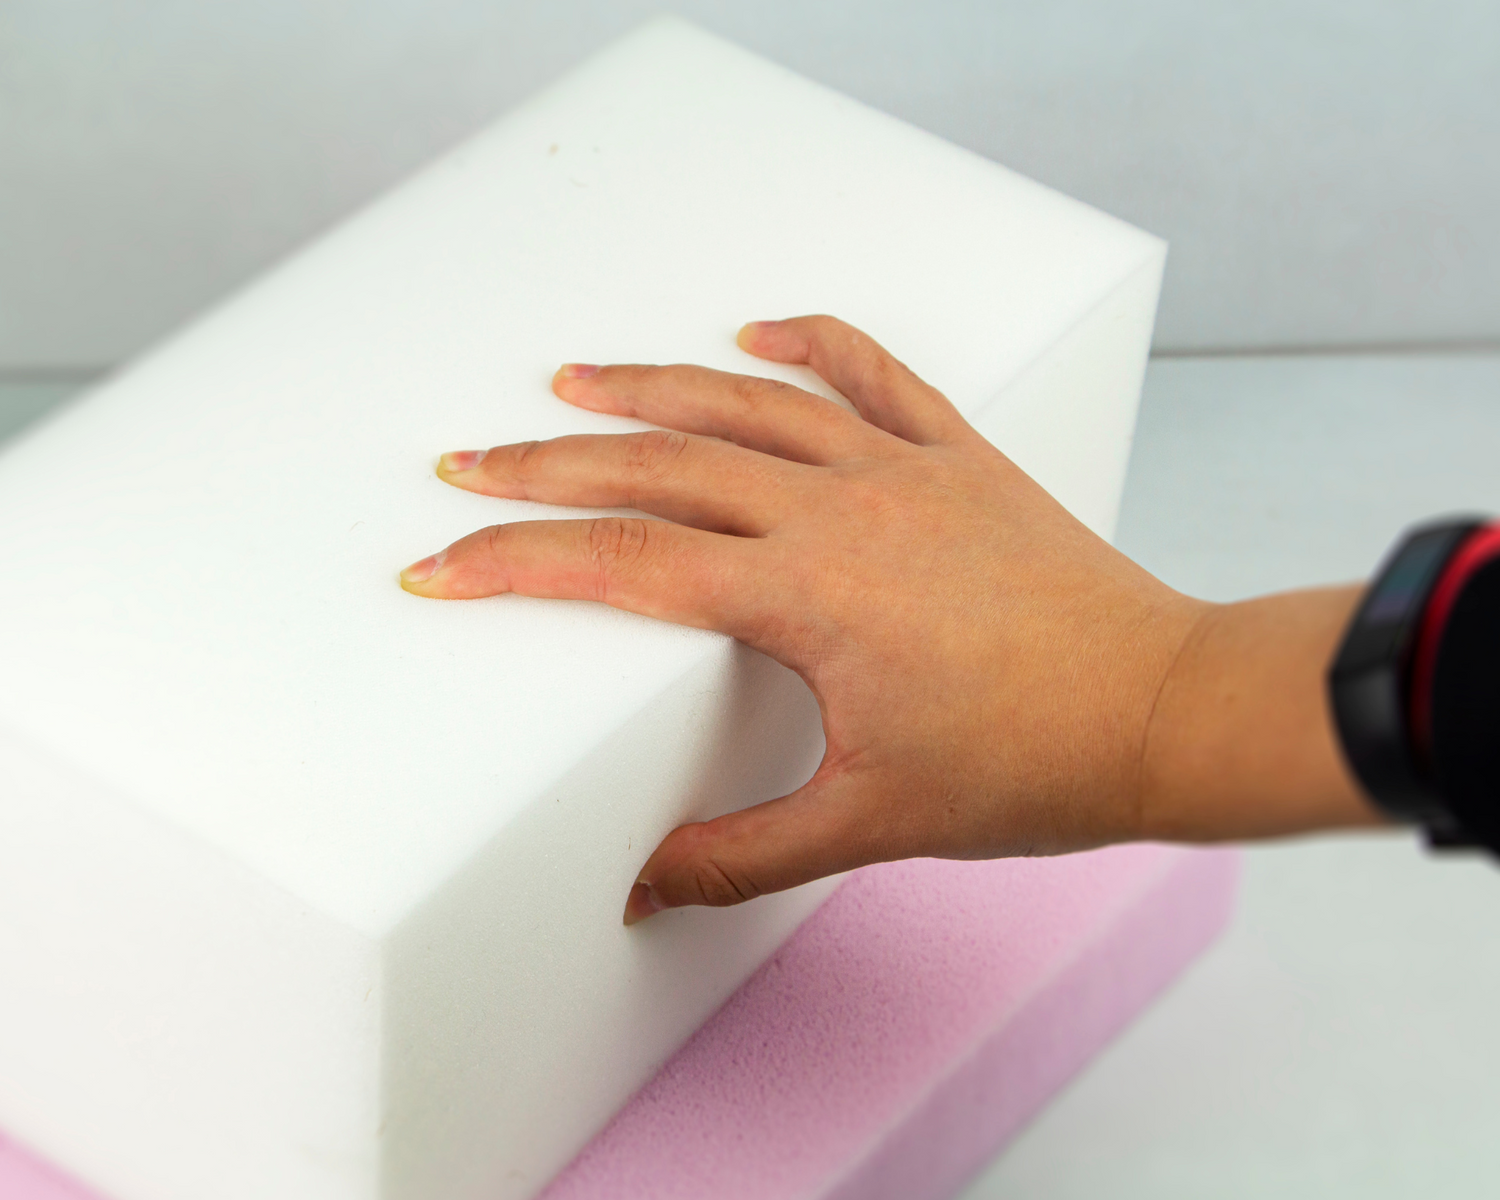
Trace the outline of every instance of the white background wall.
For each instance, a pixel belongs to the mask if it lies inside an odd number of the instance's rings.
[[[985,0],[677,1],[675,11],[811,76],[1165,235],[1174,243],[1157,345],[1171,350],[1500,341],[1500,4],[1495,0],[1049,0],[1045,3]],[[118,361],[661,6],[651,0],[236,0],[0,0],[0,373],[90,368]]]

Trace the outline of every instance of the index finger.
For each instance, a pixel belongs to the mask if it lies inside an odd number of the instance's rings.
[[[660,520],[625,517],[603,517],[581,520],[545,520],[510,523],[479,530],[401,572],[402,588],[428,598],[469,599],[511,592],[534,597],[589,600],[679,624],[718,630],[752,644],[761,587],[751,555],[760,541],[704,531]]]

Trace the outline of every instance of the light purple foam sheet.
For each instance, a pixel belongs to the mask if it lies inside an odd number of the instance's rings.
[[[968,863],[922,860],[871,867],[854,874],[667,1064],[542,1194],[543,1200],[651,1197],[660,1200],[932,1200],[950,1196],[1212,941],[1231,913],[1236,874],[1234,853],[1142,845],[1053,859]],[[90,1200],[90,1194],[0,1138],[0,1200]]]

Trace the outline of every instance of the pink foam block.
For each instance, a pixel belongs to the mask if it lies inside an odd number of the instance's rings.
[[[29,1156],[20,1148],[0,1138],[0,1200],[88,1200],[88,1194],[43,1164]]]
[[[1233,853],[1135,845],[1057,859],[961,863],[921,860],[860,870],[768,961],[542,1193],[542,1200],[585,1200],[649,1196],[656,1200],[931,1200],[952,1195],[1211,941],[1230,915],[1236,871]],[[0,1140],[0,1200],[88,1200],[87,1194]]]
[[[650,1196],[657,1200],[805,1200],[920,1200],[950,1196],[1210,942],[1231,913],[1235,875],[1234,854],[1137,845],[1059,859],[966,863],[920,860],[861,870],[710,1020],[544,1193],[544,1200]]]

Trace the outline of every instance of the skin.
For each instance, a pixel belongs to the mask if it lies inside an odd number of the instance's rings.
[[[665,620],[723,631],[795,670],[821,707],[828,752],[811,781],[792,794],[670,834],[647,860],[625,904],[626,925],[678,904],[729,905],[869,863],[918,856],[973,858],[1061,853],[1136,839],[1211,841],[1380,824],[1337,752],[1322,676],[1360,591],[1354,587],[1301,592],[1220,606],[1178,594],[1095,536],[968,424],[948,400],[861,332],[826,315],[747,324],[738,344],[762,360],[807,364],[851,402],[856,412],[786,384],[690,366],[563,366],[552,383],[559,398],[583,408],[642,419],[662,428],[645,433],[572,437],[444,454],[437,471],[448,483],[477,493],[567,505],[633,508],[649,517],[519,522],[483,529],[403,571],[402,586],[421,597],[462,599],[503,593],[594,600]]]

